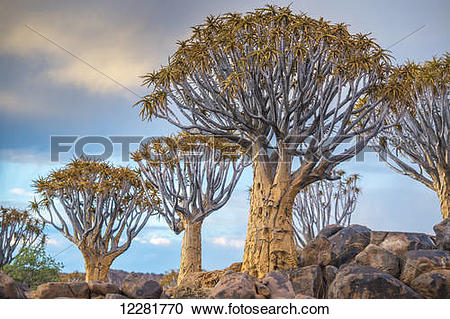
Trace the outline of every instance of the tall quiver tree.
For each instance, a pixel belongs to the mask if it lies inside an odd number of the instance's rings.
[[[292,226],[292,208],[295,196],[303,187],[320,179],[334,178],[331,171],[337,164],[352,157],[367,145],[368,141],[382,128],[386,108],[380,108],[379,99],[366,99],[361,103],[357,100],[382,81],[389,61],[384,51],[367,35],[349,33],[346,26],[313,19],[301,14],[293,14],[289,8],[267,7],[244,15],[233,13],[208,18],[205,23],[194,27],[192,36],[187,40],[179,43],[179,47],[166,66],[145,76],[145,83],[153,92],[140,101],[142,118],[160,117],[189,132],[221,137],[240,144],[251,153],[254,174],[247,236],[242,268],[244,272],[260,277],[272,270],[295,267],[297,263]],[[338,147],[345,142],[345,147]]]
[[[417,180],[436,192],[440,202],[441,211],[443,218],[449,217],[450,205],[450,135],[449,131],[450,125],[449,91],[450,85],[450,54],[446,53],[443,57],[427,61],[421,65],[411,62],[393,69],[389,82],[381,88],[386,99],[385,103],[392,105],[392,111],[386,119],[387,124],[396,124],[400,107],[401,120],[398,124],[381,133],[378,138],[373,140],[372,147],[380,153],[387,164],[396,171]]]
[[[60,169],[54,171],[47,176],[34,181],[33,185],[36,191],[41,197],[40,201],[36,200],[32,203],[32,207],[46,223],[50,224],[80,249],[85,261],[86,281],[106,281],[109,268],[116,257],[128,249],[133,239],[143,228],[151,215],[155,213],[152,206],[157,205],[157,198],[154,202],[148,201],[138,176],[138,171],[125,167],[117,167],[105,162],[87,159],[75,159],[70,163]]]
[[[39,219],[35,218],[26,210],[20,210],[13,208],[0,207],[0,270],[4,266],[11,263],[16,255],[23,249],[32,245],[39,240],[44,241],[45,237],[43,233],[44,224]]]
[[[183,134],[175,137],[156,138],[150,143],[141,146],[140,150],[132,155],[139,165],[141,173],[143,184],[150,183],[158,192],[161,202],[160,213],[165,219],[172,230],[177,234],[184,230],[181,253],[180,269],[177,280],[179,284],[189,273],[201,271],[202,264],[201,237],[202,224],[206,217],[225,205],[228,201],[245,167],[245,156],[243,156],[239,146],[220,139]]]

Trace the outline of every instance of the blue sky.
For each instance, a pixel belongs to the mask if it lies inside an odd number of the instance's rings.
[[[49,143],[51,135],[99,135],[103,136],[120,135],[152,136],[169,134],[175,130],[163,121],[145,122],[139,121],[138,110],[131,108],[137,97],[31,31],[27,26],[39,32],[110,76],[140,96],[145,93],[139,77],[165,63],[176,46],[176,41],[186,38],[190,31],[190,26],[200,23],[206,15],[234,11],[242,12],[263,6],[268,2],[280,5],[292,4],[293,10],[307,12],[310,16],[349,24],[352,32],[371,32],[381,45],[387,48],[418,28],[423,28],[391,48],[392,54],[399,64],[407,60],[421,61],[448,52],[450,21],[450,3],[446,1],[252,1],[158,1],[97,1],[93,3],[85,1],[2,1],[0,13],[0,72],[0,205],[24,207],[32,197],[30,185],[31,181],[64,163],[71,156],[64,156],[61,163],[50,163]],[[367,154],[365,161],[345,163],[343,167],[350,173],[362,174],[361,186],[362,192],[353,221],[378,230],[418,231],[432,233],[432,226],[441,219],[436,195],[417,182],[393,172],[372,154]],[[251,184],[251,171],[247,170],[228,204],[208,218],[204,224],[203,239],[203,261],[205,269],[223,268],[242,258],[248,214],[248,200],[247,189]],[[150,223],[133,243],[130,249],[116,260],[112,267],[130,271],[161,272],[178,267],[182,236],[174,236],[164,224],[155,220]],[[67,240],[49,228],[48,252],[65,264],[65,271],[83,270],[83,262],[79,253]],[[120,163],[120,148],[115,147],[113,161]]]

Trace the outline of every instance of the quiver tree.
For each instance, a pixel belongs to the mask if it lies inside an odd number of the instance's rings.
[[[449,146],[450,138],[449,132],[450,124],[449,92],[450,80],[450,54],[446,53],[443,57],[434,59],[421,65],[411,62],[393,69],[391,77],[387,84],[381,87],[382,93],[386,98],[385,103],[392,105],[392,112],[385,118],[388,124],[396,123],[398,116],[398,109],[403,110],[399,124],[384,131],[371,143],[374,148],[391,168],[420,182],[436,192],[440,201],[441,211],[443,218],[449,217],[450,203],[450,150]]]
[[[86,281],[106,281],[108,271],[114,259],[128,249],[133,238],[142,230],[149,218],[154,213],[153,206],[157,204],[157,200],[152,203],[145,195],[144,190],[138,177],[138,171],[125,167],[115,167],[108,163],[87,159],[75,159],[64,167],[54,171],[46,177],[40,178],[34,182],[33,186],[42,199],[32,203],[32,207],[46,223],[50,224],[80,249],[85,261]]]
[[[295,238],[298,245],[303,248],[324,228],[329,225],[334,224],[345,226],[350,226],[351,216],[355,210],[358,196],[361,188],[357,187],[358,175],[352,175],[345,177],[343,171],[336,171],[341,178],[335,181],[323,180],[313,183],[304,188],[296,195],[293,212],[293,221]]]
[[[215,138],[182,134],[175,137],[156,138],[150,143],[142,145],[139,150],[133,154],[133,159],[139,164],[143,184],[149,183],[157,190],[161,201],[160,213],[165,219],[172,230],[177,234],[184,231],[181,253],[181,259],[178,277],[179,284],[188,273],[201,271],[201,236],[202,224],[206,217],[225,205],[229,199],[245,167],[245,158],[237,145]]]
[[[11,263],[17,254],[25,248],[29,247],[39,240],[44,241],[45,237],[43,233],[44,224],[38,219],[33,217],[28,211],[11,208],[0,207],[0,270],[4,266]]]
[[[191,38],[179,43],[179,47],[166,66],[145,76],[144,82],[152,91],[139,102],[143,119],[159,117],[188,132],[220,137],[239,144],[251,154],[254,174],[248,228],[242,270],[259,277],[272,270],[295,267],[297,263],[292,225],[292,208],[295,196],[302,188],[320,179],[333,179],[332,169],[340,163],[351,158],[366,146],[368,142],[383,126],[383,118],[387,110],[378,98],[360,99],[383,80],[389,60],[385,52],[367,35],[349,33],[345,25],[310,18],[303,14],[293,14],[289,8],[267,7],[244,15],[233,13],[208,18],[204,24],[195,26]]]

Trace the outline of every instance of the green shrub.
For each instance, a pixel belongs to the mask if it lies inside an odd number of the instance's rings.
[[[27,247],[21,250],[12,263],[4,266],[3,270],[15,280],[25,284],[34,289],[39,285],[48,282],[59,280],[59,274],[63,267],[62,263],[55,261],[55,259],[47,255],[45,249],[43,242],[42,244]]]

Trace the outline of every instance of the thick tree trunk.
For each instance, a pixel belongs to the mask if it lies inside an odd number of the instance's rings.
[[[85,265],[86,275],[85,280],[86,282],[93,281],[107,281],[107,277],[109,269],[114,259],[109,257],[100,258],[96,256],[90,256],[84,253]]]
[[[188,274],[201,271],[202,264],[201,255],[201,235],[202,221],[197,222],[193,223],[185,220],[184,227],[184,232],[182,244],[181,259],[179,272],[177,282],[180,283]]]
[[[253,165],[254,173],[254,182],[251,193],[251,203],[246,241],[245,245],[242,271],[256,277],[260,278],[269,272],[275,270],[280,270],[297,266],[297,259],[292,226],[292,211],[295,193],[289,191],[290,171],[288,170],[281,174],[278,173],[273,182],[268,179],[262,164]]]
[[[441,169],[443,170],[439,170],[439,185],[435,188],[437,188],[436,191],[439,198],[441,210],[442,215],[444,219],[449,217],[450,215],[450,174],[449,170]]]

